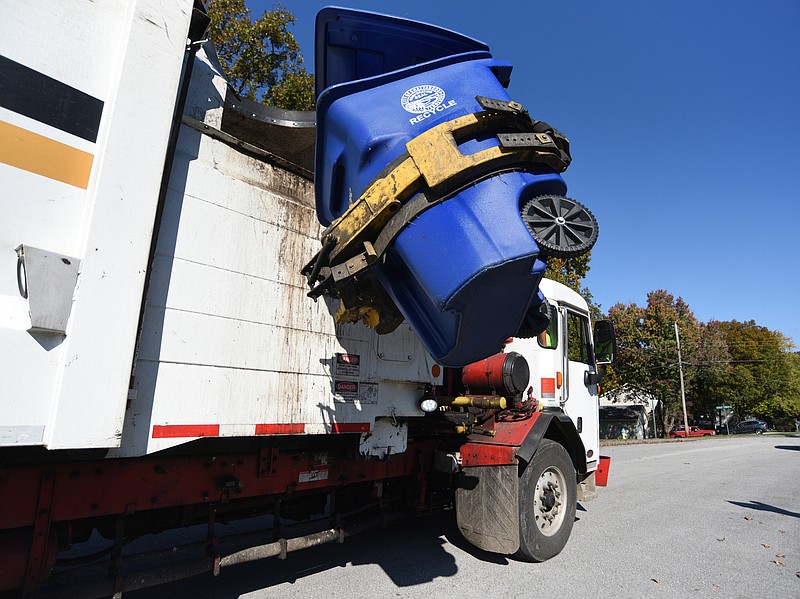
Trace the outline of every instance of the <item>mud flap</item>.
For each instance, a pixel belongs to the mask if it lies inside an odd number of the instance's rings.
[[[515,554],[519,548],[519,488],[518,465],[464,467],[461,481],[456,491],[456,513],[458,527],[464,537],[475,546],[485,551],[504,554]]]

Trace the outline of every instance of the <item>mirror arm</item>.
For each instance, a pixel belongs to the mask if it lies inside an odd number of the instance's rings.
[[[595,372],[588,371],[588,370],[584,372],[584,384],[588,386],[598,384],[606,374],[605,364],[598,364]]]

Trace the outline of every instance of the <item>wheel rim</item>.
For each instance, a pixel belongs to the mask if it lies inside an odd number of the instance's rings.
[[[521,210],[521,215],[524,223],[544,254],[557,258],[568,258],[578,256],[590,251],[597,239],[598,233],[597,221],[588,209],[575,200],[557,195],[545,195],[532,198],[525,203]]]
[[[557,533],[563,523],[566,512],[565,506],[566,480],[563,473],[556,467],[552,466],[545,469],[537,481],[534,498],[534,512],[536,525],[541,534],[545,536],[551,536]]]

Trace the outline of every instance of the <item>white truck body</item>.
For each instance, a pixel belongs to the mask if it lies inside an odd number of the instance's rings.
[[[0,224],[0,337],[3,409],[0,415],[0,446],[42,445],[51,449],[118,448],[114,455],[142,455],[202,436],[250,436],[258,434],[361,432],[394,439],[373,450],[374,438],[364,452],[400,451],[406,439],[395,418],[422,414],[417,404],[423,384],[437,383],[431,360],[407,325],[383,337],[360,325],[335,325],[330,305],[305,298],[307,284],[298,271],[318,247],[321,228],[314,215],[312,182],[246,155],[201,131],[219,128],[226,82],[200,50],[166,197],[154,260],[148,263],[166,151],[191,5],[179,2],[171,10],[149,0],[105,4],[89,10],[78,0],[53,5],[5,2],[0,20],[0,54],[54,88],[100,108],[95,143],[0,106],[2,207],[5,217]],[[32,164],[16,157],[10,146],[39,148]],[[136,344],[145,279],[151,276],[138,350]],[[53,170],[47,152],[66,158],[71,166]],[[71,42],[67,57],[50,31]],[[20,292],[16,272],[27,287],[27,299]],[[36,89],[14,91],[36,99]]]
[[[166,9],[156,2],[112,2],[87,10],[83,2],[35,3],[13,0],[0,6],[0,47],[4,68],[21,65],[32,77],[26,86],[7,87],[0,113],[3,155],[0,165],[2,181],[0,239],[0,386],[3,396],[0,435],[1,445],[45,445],[52,448],[107,447],[119,445],[155,209],[172,113],[172,99],[177,90],[191,5],[177,3]],[[63,99],[101,110],[87,125],[89,140],[67,131],[57,114],[48,113],[47,103]],[[21,297],[16,276],[18,247],[40,249],[44,252],[28,251],[28,298]],[[68,310],[57,319],[64,329],[40,330],[55,305]],[[62,278],[57,271],[77,266],[79,276]],[[31,116],[9,109],[9,105],[35,108]],[[37,119],[36,102],[49,118]]]

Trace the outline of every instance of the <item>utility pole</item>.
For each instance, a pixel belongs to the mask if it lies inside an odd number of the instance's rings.
[[[674,324],[677,344],[679,373],[680,377],[682,403],[684,422],[685,439],[689,439],[689,429],[686,405],[685,394],[683,370],[682,363],[680,342],[678,325],[676,321]]]
[[[657,424],[655,410],[658,402],[655,398],[651,398],[649,401],[651,409],[651,413],[653,422],[653,438],[657,438]]]

